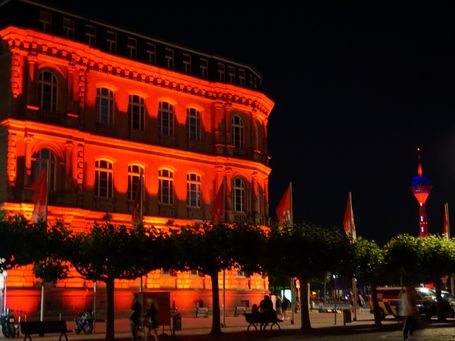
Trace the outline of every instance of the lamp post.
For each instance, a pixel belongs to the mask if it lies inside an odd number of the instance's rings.
[[[337,322],[337,288],[336,283],[337,275],[335,274],[333,274],[334,284],[334,323],[336,326]]]

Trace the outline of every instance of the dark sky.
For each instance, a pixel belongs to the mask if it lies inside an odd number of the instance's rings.
[[[425,7],[394,1],[394,6],[354,5],[348,1],[333,2],[315,1],[318,5],[296,7],[286,2],[250,7],[246,3],[214,2],[208,8],[197,2],[129,1],[120,6],[116,2],[101,0],[88,2],[71,0],[65,2],[64,7],[136,31],[252,65],[264,75],[263,90],[276,104],[269,121],[269,153],[271,157],[270,198],[271,215],[288,182],[293,181],[295,222],[306,221],[328,227],[341,226],[348,192],[352,191],[357,234],[383,242],[401,231],[418,235],[418,206],[409,189],[410,180],[416,173],[416,146],[422,146],[424,170],[435,186],[428,200],[428,210],[430,233],[439,233],[442,227],[443,203],[448,201],[455,229],[455,52],[455,13],[451,8],[427,2]]]

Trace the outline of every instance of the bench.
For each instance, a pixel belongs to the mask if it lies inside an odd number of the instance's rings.
[[[196,307],[196,317],[200,317],[207,318],[208,316],[208,311],[209,313],[208,307]]]
[[[270,324],[270,328],[272,331],[275,325],[279,331],[281,329],[279,323],[283,321],[277,318],[276,315],[268,315],[270,316],[264,315],[259,313],[259,314],[246,313],[244,314],[246,322],[250,324],[248,326],[246,331],[250,331],[250,328],[253,326],[256,332],[258,329],[257,325],[259,324],[259,330],[265,330],[265,329],[269,323]]]
[[[68,341],[67,332],[71,332],[71,330],[67,330],[66,321],[29,321],[27,322],[21,322],[20,325],[21,331],[24,335],[24,341],[28,340],[31,341],[31,334],[38,334],[39,336],[43,336],[48,333],[60,333],[59,341],[64,337],[65,341]]]

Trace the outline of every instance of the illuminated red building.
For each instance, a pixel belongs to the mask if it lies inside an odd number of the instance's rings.
[[[180,226],[211,219],[212,202],[222,181],[226,182],[225,201],[226,209],[221,221],[247,221],[264,225],[268,224],[268,189],[267,122],[274,103],[259,90],[261,76],[249,66],[159,40],[27,0],[10,0],[0,4],[0,100],[1,132],[0,203],[8,212],[21,212],[30,217],[33,209],[31,184],[49,161],[51,171],[48,222],[59,219],[77,231],[83,231],[109,213],[115,223],[130,224],[137,184],[142,171],[145,179],[144,224],[159,227]],[[194,302],[201,300],[211,308],[210,277],[194,272],[165,272],[157,270],[144,276],[144,289],[171,291],[171,298],[185,314],[193,311]],[[75,277],[47,287],[46,314],[64,313],[71,315],[93,303],[93,283]],[[8,307],[25,310],[32,315],[38,315],[39,284],[32,274],[30,266],[7,272]],[[268,288],[268,280],[259,275],[248,277],[236,271],[227,273],[227,312],[247,301],[256,303]],[[128,310],[132,292],[139,289],[139,281],[116,281],[116,303],[119,313]],[[103,290],[100,286],[96,296],[98,308],[103,308]]]

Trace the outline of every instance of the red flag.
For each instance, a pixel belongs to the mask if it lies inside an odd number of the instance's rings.
[[[47,189],[48,183],[48,172],[46,167],[32,184],[32,188],[34,192],[32,199],[34,204],[34,208],[32,216],[32,221],[36,223],[41,220],[42,221],[47,221],[48,197]]]
[[[212,220],[214,224],[218,223],[220,218],[224,215],[224,201],[225,193],[224,178],[220,186],[214,199],[213,206],[211,212]]]
[[[443,234],[445,234],[448,239],[450,236],[449,229],[450,231],[449,220],[448,203],[445,203],[444,206],[444,215],[443,230]]]
[[[353,212],[352,203],[352,195],[350,191],[348,195],[348,200],[343,224],[346,234],[351,235],[354,241],[356,238],[356,231]]]
[[[276,209],[276,214],[279,225],[283,225],[287,223],[292,223],[292,187],[291,182],[282,197]]]
[[[139,179],[138,186],[135,197],[132,215],[132,224],[135,225],[142,223],[143,217],[143,173],[141,172]]]

